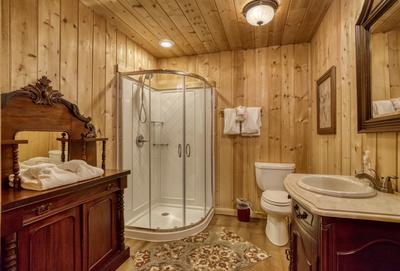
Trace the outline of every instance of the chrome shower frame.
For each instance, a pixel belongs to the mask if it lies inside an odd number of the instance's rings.
[[[152,232],[173,232],[185,230],[197,226],[209,218],[214,211],[215,205],[215,151],[214,147],[215,143],[216,104],[215,93],[215,83],[209,81],[205,78],[197,74],[177,70],[159,69],[152,69],[148,70],[117,72],[117,125],[118,129],[117,134],[117,144],[118,148],[117,153],[117,164],[119,168],[122,168],[122,137],[121,128],[122,130],[121,117],[122,112],[121,101],[122,96],[121,89],[121,79],[126,78],[136,81],[132,76],[145,76],[143,77],[152,79],[156,74],[168,74],[182,76],[183,84],[182,90],[183,92],[183,103],[185,103],[186,85],[186,78],[188,77],[200,80],[204,83],[203,90],[210,89],[211,93],[211,141],[211,185],[211,205],[209,210],[207,210],[207,200],[205,200],[205,210],[206,214],[202,220],[191,225],[186,225],[185,218],[186,220],[186,195],[185,180],[183,183],[183,216],[184,226],[179,228],[171,229],[154,229],[150,227],[148,228],[138,228],[136,229]],[[149,166],[150,174],[149,184],[150,186],[149,193],[151,199],[151,166]],[[185,131],[185,110],[183,110],[183,131]],[[183,176],[186,176],[185,160],[183,158]],[[186,140],[185,132],[183,132],[183,146],[185,146]],[[148,81],[150,82],[147,86],[151,88],[151,80]],[[143,78],[143,88],[145,84],[145,80]],[[125,227],[136,228],[131,226],[127,226]],[[207,186],[207,182],[205,180],[205,186]],[[205,191],[205,197],[207,197],[207,193]],[[208,140],[206,136],[204,140]],[[207,144],[205,144],[205,148],[207,148]]]

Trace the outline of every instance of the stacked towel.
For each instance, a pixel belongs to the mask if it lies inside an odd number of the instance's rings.
[[[373,113],[373,117],[377,117],[391,114],[395,113],[395,108],[391,100],[380,100],[378,101],[374,101],[372,107]]]
[[[224,134],[231,135],[241,134],[240,133],[240,122],[237,122],[236,119],[236,110],[232,108],[227,108],[225,109],[224,110]]]
[[[102,169],[88,165],[84,160],[73,160],[63,163],[58,162],[44,157],[37,157],[20,163],[20,176],[22,189],[35,190],[39,191],[57,187],[60,186],[70,184],[89,179],[101,176],[105,173]],[[12,173],[9,177],[9,185],[13,187],[14,177]]]
[[[394,107],[395,111],[400,111],[400,98],[394,98],[392,99],[391,100],[391,101]]]
[[[262,123],[261,122],[261,107],[247,107],[247,116],[243,123],[242,124],[241,134],[244,136],[258,136],[260,135]]]

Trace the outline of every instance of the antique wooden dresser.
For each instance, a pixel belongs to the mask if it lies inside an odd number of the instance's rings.
[[[18,144],[29,143],[23,140],[15,140],[15,136],[18,131],[60,131],[68,135],[68,139],[64,137],[58,139],[63,146],[62,160],[81,159],[92,165],[97,165],[97,145],[102,145],[98,141],[103,142],[102,166],[105,167],[105,139],[98,139],[90,119],[81,115],[77,106],[62,98],[60,92],[52,89],[47,78],[43,77],[37,83],[9,93],[2,94],[2,159],[1,163],[2,169],[1,222],[1,251],[2,255],[1,270],[58,270],[114,270],[129,257],[129,250],[124,243],[123,191],[127,186],[127,175],[131,172],[105,169],[103,176],[43,191],[32,191],[19,188]],[[15,173],[14,188],[8,186],[8,176]]]

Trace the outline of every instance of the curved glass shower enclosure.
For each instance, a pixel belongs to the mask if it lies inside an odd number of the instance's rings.
[[[205,227],[212,216],[213,210],[213,174],[214,92],[211,84],[200,76],[179,71],[163,70],[148,70],[142,71],[120,73],[119,85],[120,97],[119,101],[120,147],[120,166],[124,169],[131,169],[131,174],[128,179],[128,187],[125,191],[125,211],[126,233],[128,237],[152,240],[159,238],[153,238],[152,233],[164,233],[181,231],[193,234],[189,229],[196,228],[200,230]],[[175,239],[183,236],[175,234],[159,240]]]

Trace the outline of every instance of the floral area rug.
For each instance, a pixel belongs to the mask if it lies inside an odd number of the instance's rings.
[[[194,271],[211,271],[216,270],[221,271],[225,271],[239,270],[250,266],[268,258],[269,254],[251,243],[246,241],[236,234],[225,229],[220,229],[215,231],[205,231],[196,235],[177,241],[167,242],[147,250],[139,250],[133,257],[135,267],[137,271]]]

